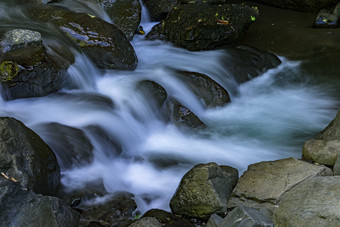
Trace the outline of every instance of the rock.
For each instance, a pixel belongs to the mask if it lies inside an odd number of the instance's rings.
[[[332,12],[334,11],[327,9],[322,9],[318,14],[316,18],[315,25],[315,27],[320,28],[334,28],[338,26],[339,15],[335,13]],[[340,9],[340,4],[339,7]]]
[[[0,120],[0,172],[19,181],[21,186],[40,194],[49,195],[54,195],[56,192],[60,182],[60,169],[55,155],[47,144],[36,134],[22,123],[13,118],[6,118],[2,117]]]
[[[152,217],[157,219],[162,225],[163,226],[175,226],[188,227],[192,227],[195,225],[189,221],[189,220],[182,217],[182,216],[167,212],[163,210],[157,209],[152,209],[148,211],[143,215],[143,218],[148,217]]]
[[[216,213],[222,213],[226,212],[227,205],[232,189],[232,184],[233,180],[229,178],[219,166],[215,163],[210,163],[206,164],[200,164],[195,166],[188,172],[184,175],[175,193],[170,202],[170,207],[173,213],[195,218],[208,219],[211,214]]]
[[[292,158],[273,161],[266,161],[253,164],[247,167],[248,168],[240,178],[233,192],[227,208],[232,208],[241,205],[256,208],[261,208],[266,207],[272,210],[274,210],[284,194],[296,185],[309,178],[317,176],[321,176],[332,175],[332,171],[328,168],[323,166],[318,166]]]
[[[34,7],[28,8],[27,12],[30,18],[35,21],[47,23],[51,23],[58,28],[80,48],[99,68],[106,69],[113,69],[132,70],[136,68],[137,64],[137,57],[132,46],[123,33],[115,26],[96,17],[83,13],[77,13],[50,7]]]
[[[333,171],[334,175],[340,175],[340,154],[339,156],[340,153],[338,153],[337,158],[335,164],[333,168]]]
[[[138,91],[142,92],[144,96],[146,96],[148,100],[155,100],[155,104],[156,102],[159,108],[160,107],[163,105],[167,98],[167,93],[165,89],[160,85],[157,83],[153,81],[148,80],[144,80],[140,82],[136,86]]]
[[[178,126],[181,127],[192,129],[194,128],[199,129],[205,128],[205,124],[190,110],[186,107],[182,105],[178,102],[176,100],[172,100],[166,105],[168,105],[168,109],[171,114],[170,120]]]
[[[339,189],[340,185],[340,176],[329,176],[327,177],[316,177],[308,179],[296,186],[282,198],[278,208],[274,213],[273,219],[275,226],[279,227],[284,226],[299,226],[303,227],[312,226],[339,226],[340,214],[339,207],[340,193]]]
[[[1,226],[40,226],[63,227],[74,227],[78,226],[79,214],[66,205],[59,199],[54,197],[41,195],[25,189],[14,183],[4,183],[2,179],[0,179],[0,208],[1,212],[0,219]]]
[[[338,1],[338,0],[288,0],[282,1],[262,0],[252,0],[260,3],[282,8],[295,10],[302,11],[316,12],[324,8],[326,8],[334,6]]]
[[[311,161],[321,164],[327,165],[330,166],[334,166],[338,156],[338,154],[340,151],[340,139],[338,140],[332,140],[328,141],[324,140],[316,140],[312,139],[305,142],[303,146],[302,153],[302,157],[304,160]]]
[[[76,207],[81,210],[82,210],[81,217],[83,223],[85,224],[94,221],[104,225],[109,224],[113,225],[111,224],[121,221],[125,219],[132,218],[132,212],[138,207],[133,199],[133,195],[131,193],[123,192],[118,192],[114,194],[109,194],[103,197],[87,201],[82,201],[79,206]]]
[[[175,4],[177,0],[142,0],[145,5],[146,9],[147,8],[151,21],[160,21],[166,18],[166,17],[171,10]]]
[[[247,207],[243,206],[239,206],[234,209],[220,222],[219,227],[272,227],[274,226],[272,221],[271,218],[270,212],[261,212],[261,211],[254,208]]]
[[[230,97],[227,91],[220,85],[208,76],[200,73],[182,71],[177,73],[177,76],[182,80],[189,86],[191,90],[199,99],[203,101],[203,105],[207,107],[214,107],[223,106],[230,102]]]
[[[212,214],[209,219],[206,225],[206,227],[220,227],[220,223],[222,222],[223,218],[216,214]]]
[[[324,140],[328,141],[333,140],[339,140],[340,138],[340,109],[337,114],[334,119],[334,120],[331,121],[327,127],[318,134],[315,138],[315,139],[320,140]]]
[[[142,218],[136,221],[130,225],[128,226],[131,227],[162,227],[162,225],[156,218],[150,217],[146,217]]]
[[[61,170],[65,170],[86,165],[87,165],[93,161],[93,152],[92,154],[93,147],[91,143],[82,130],[72,127],[53,122],[54,123],[44,123],[39,125],[34,128],[48,145],[50,146],[55,153],[57,157]]]
[[[138,0],[115,0],[117,1],[109,0],[96,0],[105,10],[108,15],[112,20],[113,24],[124,33],[129,40],[133,39],[134,34],[140,23],[141,17],[141,6]]]
[[[193,51],[214,49],[214,48],[229,44],[234,44],[238,43],[243,34],[254,21],[258,14],[257,9],[244,5],[233,4],[213,5],[202,3],[197,3],[193,4],[187,4],[174,8],[165,20],[161,23],[161,27],[157,26],[155,29],[159,31],[162,34],[156,35],[154,30],[150,32],[147,36],[148,39],[163,37],[165,40],[170,41],[179,46],[187,49]]]
[[[39,32],[26,29],[13,29],[6,31],[1,39],[0,48],[1,53],[0,58],[0,82],[3,88],[1,95],[7,100],[29,97],[45,96],[60,89],[66,80],[66,73],[68,68],[74,61],[73,57],[62,60],[54,57],[56,56],[47,50],[52,49],[44,45],[42,41],[41,35]]]

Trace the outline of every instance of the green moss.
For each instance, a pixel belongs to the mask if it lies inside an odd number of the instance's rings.
[[[17,64],[11,61],[3,61],[0,65],[0,81],[2,82],[11,81],[16,75],[17,77],[18,71],[19,73],[19,68]]]

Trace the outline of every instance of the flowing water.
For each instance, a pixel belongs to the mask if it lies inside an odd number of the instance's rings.
[[[78,53],[75,64],[67,71],[77,89],[63,90],[64,95],[50,95],[45,97],[20,99],[0,102],[0,116],[10,116],[19,119],[43,137],[45,133],[37,127],[43,123],[54,122],[86,130],[87,126],[94,125],[98,126],[119,143],[122,148],[120,155],[111,155],[117,151],[107,143],[103,143],[87,133],[94,147],[94,161],[90,164],[76,167],[70,170],[62,171],[62,183],[69,188],[77,188],[101,178],[108,192],[127,191],[134,194],[141,211],[152,208],[169,209],[168,204],[182,176],[194,165],[199,163],[214,162],[235,167],[242,173],[249,164],[261,161],[292,157],[300,158],[303,141],[312,137],[326,126],[335,115],[338,105],[334,91],[338,88],[332,84],[318,83],[300,71],[300,63],[281,58],[282,64],[243,84],[238,86],[229,70],[233,65],[222,67],[221,60],[232,57],[226,50],[191,52],[160,41],[146,41],[137,36],[132,42],[140,63],[135,71],[108,70],[104,72],[98,70],[85,55]],[[145,79],[155,81],[167,90],[168,96],[174,97],[193,112],[208,126],[203,130],[183,130],[171,123],[166,122],[161,118],[156,104],[137,89],[136,84]],[[174,70],[194,71],[207,74],[230,92],[232,102],[224,107],[207,109],[199,98],[195,96],[184,82],[179,80],[173,75]],[[114,107],[101,99],[113,101]],[[151,24],[144,24],[145,30],[151,28]]]

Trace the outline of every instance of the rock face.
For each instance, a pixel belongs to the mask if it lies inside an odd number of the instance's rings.
[[[43,44],[41,35],[39,32],[26,29],[13,29],[5,32],[1,38],[0,46],[0,50],[2,53],[0,57],[0,82],[3,87],[2,96],[8,100],[19,98],[40,96],[44,96],[60,89],[65,81],[67,68],[73,63],[74,58],[59,60],[47,50],[46,46]]]
[[[55,194],[60,181],[60,169],[55,155],[47,144],[36,134],[22,123],[12,118],[0,118],[0,171],[6,174],[7,176],[12,177],[20,182],[20,185],[37,193],[48,195],[53,195]]]
[[[230,197],[230,194],[234,186],[232,183],[233,179],[229,178],[221,168],[215,163],[209,163],[207,164],[201,164],[197,165],[184,175],[175,193],[170,202],[170,207],[173,213],[198,218],[208,219],[211,214],[216,213],[224,213],[226,210],[228,201]]]
[[[261,208],[266,207],[273,210],[281,200],[284,194],[297,184],[311,177],[327,175],[332,175],[332,171],[326,167],[313,165],[293,158],[284,159],[275,161],[270,161],[262,162],[250,165],[248,168],[240,178],[236,186],[233,191],[232,196],[229,202],[228,207],[232,208],[241,205],[257,208]]]
[[[137,58],[132,46],[123,33],[115,26],[96,17],[93,17],[84,13],[77,13],[49,7],[36,7],[28,9],[28,14],[31,18],[33,20],[40,22],[47,22],[51,23],[58,28],[80,48],[99,68],[108,69],[115,69],[132,70],[136,68],[137,64]]]
[[[40,135],[42,135],[43,140],[50,146],[55,153],[57,157],[60,168],[63,170],[69,169],[73,167],[80,166],[87,164],[93,161],[93,152],[92,154],[93,147],[89,140],[86,136],[82,130],[64,125],[57,123],[49,123],[43,124],[35,128]]]
[[[143,2],[145,5],[148,11],[151,21],[160,21],[166,18],[166,17],[171,10],[175,4],[177,0],[143,0]]]
[[[315,139],[309,140],[304,143],[303,150],[302,158],[306,160],[310,160],[325,165],[334,166],[336,161],[338,157],[338,153],[340,152],[340,110],[337,115],[333,121],[331,121],[329,125],[322,131],[317,135]]]
[[[244,5],[232,4],[216,5],[212,5],[204,3],[196,3],[194,4],[186,4],[181,6],[175,7],[164,21],[160,24],[155,26],[151,32],[147,36],[148,39],[163,39],[174,43],[179,46],[193,51],[202,50],[206,50],[232,43],[238,43],[241,36],[255,20],[258,15],[257,9]]]
[[[309,179],[296,186],[288,193],[284,197],[280,203],[278,208],[275,212],[273,218],[275,226],[281,227],[282,226],[299,226],[303,227],[312,226],[339,226],[340,216],[339,202],[340,198],[340,191],[338,190],[340,186],[340,176],[330,176],[328,177],[317,177]]]
[[[79,214],[66,205],[58,198],[36,194],[32,191],[21,188],[18,184],[6,182],[0,178],[0,208],[1,212],[0,221],[2,226],[40,226],[63,227],[61,226],[70,227],[74,227],[78,226]]]
[[[138,0],[115,0],[117,1],[109,0],[96,0],[105,10],[108,15],[112,20],[113,24],[124,33],[129,40],[133,39],[134,34],[140,23],[141,17],[141,6]]]
[[[287,0],[283,1],[279,0],[272,1],[274,0],[253,0],[261,3],[277,7],[295,10],[302,11],[309,11],[316,12],[324,8],[332,7],[333,6],[338,3],[338,0]]]

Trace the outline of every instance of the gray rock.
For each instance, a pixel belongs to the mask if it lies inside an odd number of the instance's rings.
[[[2,40],[1,46],[5,46],[3,48],[3,52],[8,52],[11,48],[15,48],[17,46],[23,46],[34,43],[40,43],[42,42],[41,38],[41,34],[39,32],[26,29],[14,29],[6,32]]]
[[[193,217],[207,219],[214,213],[223,213],[226,211],[227,205],[232,189],[232,184],[233,180],[229,178],[219,166],[215,163],[209,163],[207,164],[200,164],[195,166],[188,172],[184,175],[175,193],[170,202],[170,207],[173,213]]]
[[[163,226],[173,226],[188,227],[192,227],[196,226],[187,219],[183,218],[182,216],[178,215],[158,209],[152,209],[148,211],[143,215],[143,219],[145,217],[153,217],[157,219],[162,225]]]
[[[55,155],[50,148],[38,135],[28,128],[22,123],[12,118],[0,118],[0,171],[7,175],[8,177],[12,177],[20,182],[20,185],[37,193],[48,195],[53,195],[55,194],[60,182],[60,169]]]
[[[302,152],[302,156],[304,160],[310,160],[317,163],[326,165],[330,166],[334,166],[335,163],[339,152],[340,152],[340,140],[329,140],[331,141],[323,140],[316,140],[312,139],[305,142],[303,146]]]
[[[338,153],[337,158],[335,164],[333,168],[333,171],[334,175],[340,175],[340,153]]]
[[[171,10],[175,4],[177,0],[143,0],[143,2],[148,11],[151,21],[160,21],[166,18],[166,17]]]
[[[162,227],[162,225],[156,218],[152,217],[144,217],[140,219],[128,226],[131,227]]]
[[[212,214],[209,219],[206,225],[206,227],[220,227],[220,224],[223,220],[223,218],[216,214]]]
[[[328,126],[317,135],[315,139],[320,140],[324,140],[328,141],[333,140],[339,140],[340,138],[340,109],[337,114],[334,119],[334,120],[331,121]]]
[[[296,186],[289,192],[285,195],[279,205],[279,208],[274,213],[273,219],[275,226],[279,227],[284,226],[296,226],[303,227],[316,226],[321,227],[336,226],[340,226],[340,210],[339,206],[340,196],[340,176],[330,176],[328,177],[317,177],[308,179]]]
[[[227,207],[231,208],[242,205],[257,208],[261,208],[266,207],[272,210],[274,210],[284,194],[297,184],[311,177],[320,176],[332,175],[332,171],[328,168],[323,166],[318,166],[292,158],[285,159],[274,161],[266,161],[250,165],[248,168],[240,178],[236,186],[233,191],[232,196]]]

